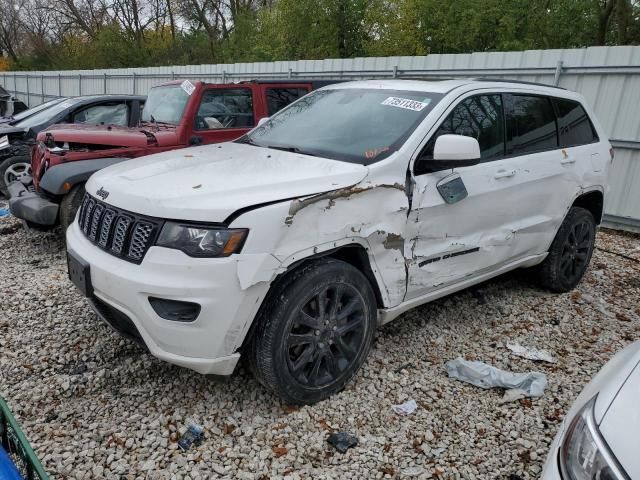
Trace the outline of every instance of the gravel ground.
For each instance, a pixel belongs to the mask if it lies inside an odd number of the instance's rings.
[[[523,270],[414,310],[381,329],[367,363],[347,390],[317,405],[300,409],[288,407],[266,392],[248,373],[241,371],[226,381],[217,381],[159,361],[114,334],[98,320],[67,279],[61,232],[45,234],[24,231],[18,221],[0,218],[0,394],[7,399],[52,478],[118,479],[277,478],[510,478],[538,478],[550,443],[562,418],[583,386],[615,352],[638,337],[640,329],[640,263],[603,251],[608,250],[640,259],[640,238],[602,230],[599,234],[598,246],[587,277],[575,292],[561,296],[540,291]],[[459,355],[514,371],[538,370],[547,374],[549,385],[543,397],[500,404],[502,390],[483,390],[446,377],[444,364]],[[538,363],[516,357],[504,346],[509,341],[552,351],[559,359],[557,364]],[[176,440],[189,418],[206,427],[204,443],[182,454]],[[331,431],[346,431],[358,436],[359,445],[342,455],[326,442]],[[410,416],[396,416],[390,406],[414,398],[420,407]]]

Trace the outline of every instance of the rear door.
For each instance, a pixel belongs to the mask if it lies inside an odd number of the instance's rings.
[[[310,92],[311,88],[309,85],[302,84],[298,85],[278,85],[264,84],[260,86],[263,93],[263,97],[266,102],[266,116],[270,117],[293,102]]]
[[[255,126],[256,108],[252,86],[239,84],[233,87],[226,87],[209,86],[203,90],[198,108],[195,115],[193,126],[193,135],[202,143],[207,144],[233,140],[241,136]]]
[[[512,225],[514,237],[517,237],[516,252],[518,256],[536,255],[546,252],[579,187],[580,175],[576,165],[575,152],[560,147],[555,109],[551,98],[543,95],[524,93],[505,94],[505,103],[507,115],[507,154],[510,158],[515,172],[514,182],[520,196],[517,206],[518,212],[517,221]]]

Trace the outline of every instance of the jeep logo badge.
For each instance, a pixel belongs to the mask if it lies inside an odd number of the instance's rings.
[[[110,193],[101,187],[99,188],[101,189],[97,190],[96,195],[100,197],[105,201],[109,194]]]

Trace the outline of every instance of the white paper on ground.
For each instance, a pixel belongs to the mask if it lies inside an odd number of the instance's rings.
[[[556,363],[557,361],[549,351],[527,347],[516,343],[512,344],[508,343],[507,342],[506,347],[516,355],[530,360],[539,361],[543,361],[551,363]]]
[[[417,408],[417,404],[415,400],[412,399],[400,405],[392,405],[392,409],[396,414],[403,415],[408,415],[414,412]]]

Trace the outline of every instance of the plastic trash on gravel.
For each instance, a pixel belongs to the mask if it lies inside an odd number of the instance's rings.
[[[538,397],[543,395],[547,382],[545,374],[538,372],[518,373],[508,372],[479,361],[469,361],[459,357],[454,360],[447,362],[446,367],[449,377],[463,381],[485,389],[500,387],[508,390],[517,389],[523,392],[526,396],[533,397]]]
[[[418,406],[415,400],[412,399],[399,405],[392,405],[392,409],[396,414],[403,415],[407,415],[411,414],[415,412]]]
[[[542,361],[550,363],[555,363],[557,361],[549,351],[532,348],[521,345],[517,343],[512,344],[508,343],[507,342],[506,347],[517,356],[527,359],[537,361]]]
[[[196,423],[192,420],[187,420],[187,429],[178,441],[178,445],[181,450],[185,451],[189,450],[192,446],[198,446],[202,442],[204,435],[204,428]]]
[[[349,433],[345,432],[337,432],[332,434],[327,438],[328,443],[335,447],[338,452],[342,453],[346,453],[347,450],[357,445],[358,441],[357,437]]]

